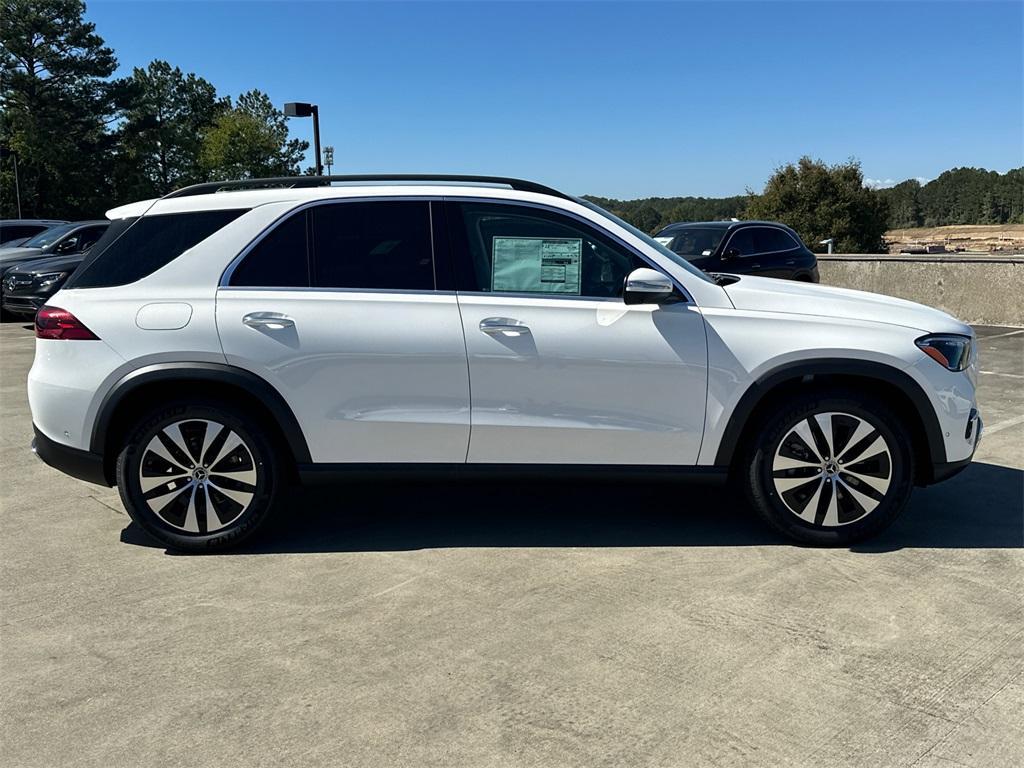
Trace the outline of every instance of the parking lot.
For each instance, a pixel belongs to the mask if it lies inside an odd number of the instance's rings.
[[[274,536],[261,538],[241,553],[201,557],[168,555],[128,521],[115,490],[81,483],[47,468],[28,451],[31,429],[24,384],[35,342],[30,328],[10,323],[0,326],[0,553],[3,763],[10,766],[234,765],[263,766],[620,766],[624,765],[1017,766],[1024,754],[1024,329],[981,328],[980,398],[987,430],[972,467],[945,484],[917,491],[903,517],[883,536],[850,551],[794,546],[762,526],[722,489],[670,483],[379,483],[295,493]]]

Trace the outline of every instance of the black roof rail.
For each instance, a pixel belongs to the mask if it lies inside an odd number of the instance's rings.
[[[489,176],[432,174],[355,174],[357,175],[290,176],[201,183],[177,189],[165,195],[162,199],[177,198],[224,191],[281,187],[292,188],[305,188],[323,186],[336,182],[430,182],[496,185],[506,186],[514,190],[545,194],[567,199],[573,199],[569,195],[537,183],[513,178]]]

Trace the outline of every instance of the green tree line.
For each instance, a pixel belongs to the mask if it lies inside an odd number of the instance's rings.
[[[84,18],[85,4],[79,0],[2,0],[0,43],[0,216],[13,217],[19,206],[24,217],[84,218],[97,216],[117,203],[158,196],[187,184],[219,179],[298,174],[308,142],[289,139],[286,119],[265,94],[255,89],[231,100],[203,78],[158,60],[124,78],[111,78],[118,64],[113,52]]]
[[[805,158],[776,170],[762,192],[721,198],[691,197],[671,197],[622,200],[591,196],[587,198],[651,234],[673,222],[763,218],[780,220],[802,233],[809,244],[830,236],[836,240],[836,248],[871,250],[880,246],[877,241],[889,229],[967,224],[1024,224],[1024,168],[1013,169],[1004,174],[977,168],[955,168],[926,183],[911,179],[885,189],[866,188],[858,163],[853,161],[833,166]],[[856,234],[845,231],[847,225],[856,229]],[[840,210],[849,220],[840,221]]]

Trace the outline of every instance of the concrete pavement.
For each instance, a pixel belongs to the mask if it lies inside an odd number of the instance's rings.
[[[45,467],[28,452],[31,428],[23,384],[33,349],[32,331],[9,323],[0,327],[0,702],[4,766],[697,766],[1016,766],[1024,760],[1024,331],[981,328],[981,405],[988,430],[973,466],[946,484],[917,490],[908,511],[885,536],[850,551],[795,547],[764,528],[720,490],[673,484],[422,483],[365,485],[296,493],[278,531],[239,554],[199,557],[169,556],[129,523],[115,491],[81,483]]]

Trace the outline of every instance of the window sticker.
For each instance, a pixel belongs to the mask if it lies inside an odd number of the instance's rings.
[[[581,271],[582,239],[529,237],[493,237],[492,292],[547,293],[577,295],[581,293]]]
[[[668,236],[661,236],[653,238],[657,242],[667,247],[672,241],[674,238],[673,234]]]

